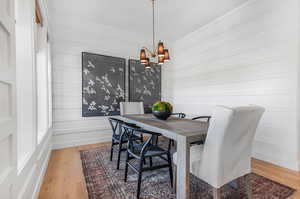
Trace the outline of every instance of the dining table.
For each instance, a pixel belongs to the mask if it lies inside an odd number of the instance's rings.
[[[130,115],[115,116],[119,119],[129,123],[133,123],[147,130],[159,133],[168,138],[175,140],[177,143],[177,166],[176,199],[190,199],[190,143],[197,141],[207,134],[208,123],[204,121],[199,121],[171,116],[166,120],[162,120],[158,119],[151,114],[132,114]]]

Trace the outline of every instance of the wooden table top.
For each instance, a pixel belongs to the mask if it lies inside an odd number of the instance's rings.
[[[184,119],[176,117],[170,117],[166,120],[160,120],[156,118],[151,114],[146,114],[142,115],[130,115],[116,116],[117,118],[122,120],[126,122],[134,123],[141,127],[151,131],[157,132],[162,134],[167,137],[177,140],[176,137],[179,136],[193,137],[198,136],[196,137],[202,136],[207,133],[208,125],[208,123],[203,121],[199,121],[188,119]]]

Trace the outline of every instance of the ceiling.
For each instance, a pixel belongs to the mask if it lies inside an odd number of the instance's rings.
[[[80,27],[82,22],[86,21],[90,22],[114,27],[135,32],[149,38],[152,33],[152,13],[150,0],[66,0],[48,0],[50,24],[52,29],[58,28],[58,24],[63,25],[71,25]],[[225,14],[225,13],[247,1],[248,0],[157,0],[156,5],[156,18],[157,24],[156,28],[160,30],[157,32],[159,39],[166,40],[175,40],[196,29],[208,23],[214,19]]]

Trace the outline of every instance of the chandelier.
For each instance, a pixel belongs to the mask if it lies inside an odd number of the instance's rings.
[[[167,49],[165,49],[164,43],[161,41],[159,41],[157,46],[155,46],[155,15],[154,17],[155,11],[155,0],[151,0],[152,4],[152,27],[153,29],[152,36],[153,45],[152,49],[146,47],[142,47],[142,48],[140,51],[140,60],[141,64],[145,65],[145,68],[151,68],[151,60],[157,59],[157,62],[155,61],[152,62],[162,65],[166,62],[170,60],[169,50]]]

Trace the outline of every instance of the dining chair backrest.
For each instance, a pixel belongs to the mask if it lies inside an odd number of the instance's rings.
[[[108,118],[110,124],[113,132],[113,136],[117,135],[121,135],[121,129],[122,131],[121,126],[123,123],[124,122],[118,119],[114,118],[109,117],[111,118]]]
[[[120,102],[120,113],[121,115],[132,114],[144,114],[144,107],[143,102]]]
[[[134,145],[136,140],[131,138],[135,136],[146,135],[147,139],[142,144],[141,148],[140,155],[144,155],[147,151],[151,143],[153,143],[153,139],[158,136],[161,136],[161,134],[154,132],[148,131],[137,126],[127,125],[129,124],[125,124],[122,126],[124,129],[129,138],[128,141],[128,150],[132,152],[136,151],[135,150]]]
[[[257,106],[252,106],[231,108],[222,106],[218,106],[213,110],[212,118],[208,132],[201,159],[201,163],[198,172],[202,179],[214,187],[219,188],[224,185],[235,179],[251,172],[251,160],[252,146],[256,130],[259,122],[265,110],[264,108]]]

